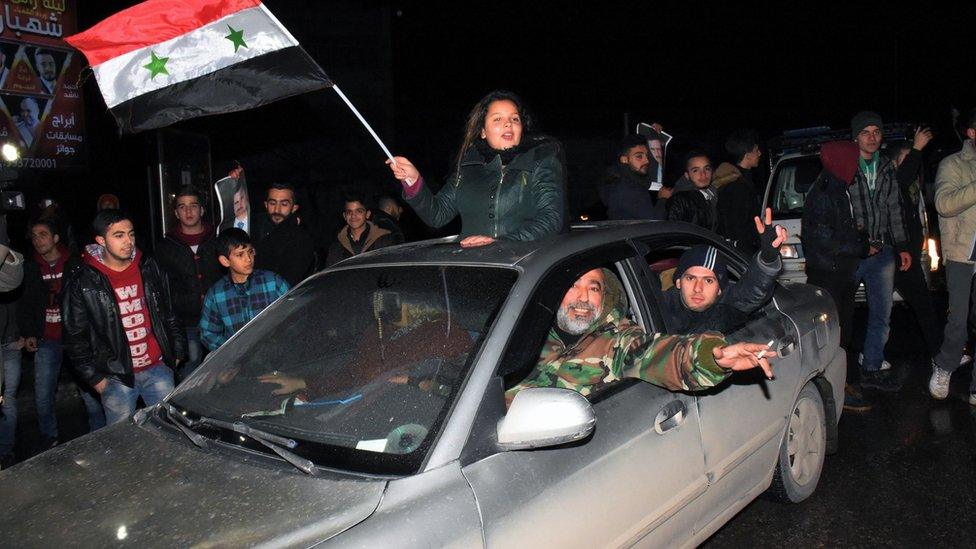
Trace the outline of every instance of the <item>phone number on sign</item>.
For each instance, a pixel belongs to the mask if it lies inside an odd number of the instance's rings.
[[[24,158],[21,158],[11,164],[18,168],[57,168],[57,159],[51,158],[33,158],[28,157]]]

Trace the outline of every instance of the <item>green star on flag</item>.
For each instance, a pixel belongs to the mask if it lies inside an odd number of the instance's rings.
[[[243,29],[239,30],[236,30],[228,24],[228,29],[230,30],[230,34],[224,37],[233,43],[234,47],[234,51],[236,54],[240,47],[248,48],[243,35]]]
[[[151,79],[153,80],[157,75],[162,74],[169,75],[169,74],[165,66],[169,58],[167,57],[158,57],[152,49],[151,51],[151,61],[142,67],[148,69],[151,73]]]

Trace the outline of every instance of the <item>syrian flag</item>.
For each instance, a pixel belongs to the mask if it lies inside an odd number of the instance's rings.
[[[109,17],[85,32],[65,38],[71,45],[82,51],[89,61],[105,101],[124,134],[161,127],[192,117],[244,110],[298,94],[334,86],[327,75],[262,3],[256,0],[148,0]]]

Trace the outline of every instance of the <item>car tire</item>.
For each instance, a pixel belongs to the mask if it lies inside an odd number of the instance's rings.
[[[790,412],[788,425],[779,450],[779,456],[769,494],[773,499],[787,503],[799,503],[814,493],[822,471],[826,449],[827,428],[823,400],[817,388],[811,383],[807,383],[800,392]]]

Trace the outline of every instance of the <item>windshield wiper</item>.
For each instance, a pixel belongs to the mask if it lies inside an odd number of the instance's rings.
[[[197,422],[185,416],[173,406],[167,402],[162,402],[162,406],[173,424],[182,432],[196,445],[202,448],[207,446],[210,439],[191,430],[191,427]]]
[[[196,425],[210,425],[235,432],[250,438],[270,449],[286,461],[306,474],[314,474],[314,464],[309,460],[303,458],[283,447],[295,448],[298,444],[295,440],[268,433],[239,422],[228,422],[212,418],[201,416],[199,420],[193,420],[187,417],[170,403],[163,401],[162,405],[171,421],[175,425],[195,444],[200,447],[204,447],[212,440],[193,431],[192,427]]]
[[[273,451],[283,459],[308,475],[314,473],[314,462],[301,457],[285,448],[295,448],[298,444],[295,440],[270,433],[251,427],[241,422],[229,422],[207,417],[201,417],[196,423],[207,425],[212,425],[219,428],[227,429],[248,437],[258,442]]]

